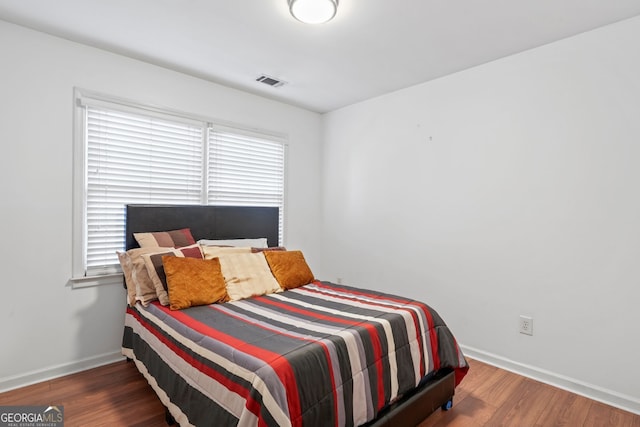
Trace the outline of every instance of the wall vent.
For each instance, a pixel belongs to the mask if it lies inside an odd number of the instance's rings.
[[[284,85],[286,83],[283,81],[270,76],[264,75],[262,75],[255,80],[262,83],[263,83],[272,87],[279,87]]]

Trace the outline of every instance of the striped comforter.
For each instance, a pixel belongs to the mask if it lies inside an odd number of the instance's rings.
[[[173,311],[156,303],[143,307],[139,304],[127,309],[122,353],[133,360],[180,425],[212,426],[255,425],[282,426],[345,426],[358,425],[374,419],[380,409],[417,385],[422,378],[441,367],[452,367],[456,372],[456,385],[468,370],[466,362],[449,330],[436,312],[420,302],[386,294],[318,281],[290,291],[233,302]]]

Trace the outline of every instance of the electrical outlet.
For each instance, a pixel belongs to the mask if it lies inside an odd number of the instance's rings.
[[[528,316],[520,315],[519,322],[519,330],[520,334],[533,335],[533,318]]]

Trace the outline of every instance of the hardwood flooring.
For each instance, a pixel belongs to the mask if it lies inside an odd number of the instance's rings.
[[[64,427],[123,426],[140,427],[165,426],[165,409],[145,379],[138,371],[133,363],[123,361],[100,367],[0,394],[0,406],[29,405],[64,405]]]
[[[483,427],[505,426],[528,427],[579,427],[640,427],[640,416],[589,399],[474,360],[469,360],[470,370],[455,392],[453,409],[449,411],[437,411],[419,425],[419,427]]]
[[[444,426],[461,427],[501,426],[532,427],[576,426],[595,427],[640,427],[640,415],[635,415],[491,366],[474,360],[470,360],[471,370],[456,391],[453,409],[446,412],[438,410],[418,427],[440,427]],[[64,405],[65,427],[103,426],[160,427],[166,426],[163,407],[149,385],[132,363],[123,361],[4,393],[0,393],[0,406],[27,405]]]

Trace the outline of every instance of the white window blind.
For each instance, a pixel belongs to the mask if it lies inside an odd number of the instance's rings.
[[[252,206],[272,206],[280,208],[280,240],[282,242],[284,202],[284,176],[285,146],[282,142],[276,141],[247,132],[243,133],[222,128],[209,128],[209,166],[207,199],[209,204],[219,205]]]
[[[129,101],[77,91],[75,168],[78,174],[74,181],[74,280],[81,281],[118,272],[119,266],[116,251],[125,249],[125,204],[196,204],[254,206],[275,206],[280,208],[280,242],[283,243],[285,159],[286,146],[284,138],[265,133],[227,126],[214,126],[207,120],[184,113],[139,105]]]
[[[193,125],[125,112],[102,109],[89,106],[87,110],[87,192],[86,215],[87,237],[86,266],[88,274],[91,270],[110,270],[117,262],[115,251],[124,249],[124,206],[128,203],[161,203],[200,204],[203,185],[202,165],[203,161],[203,129]]]

